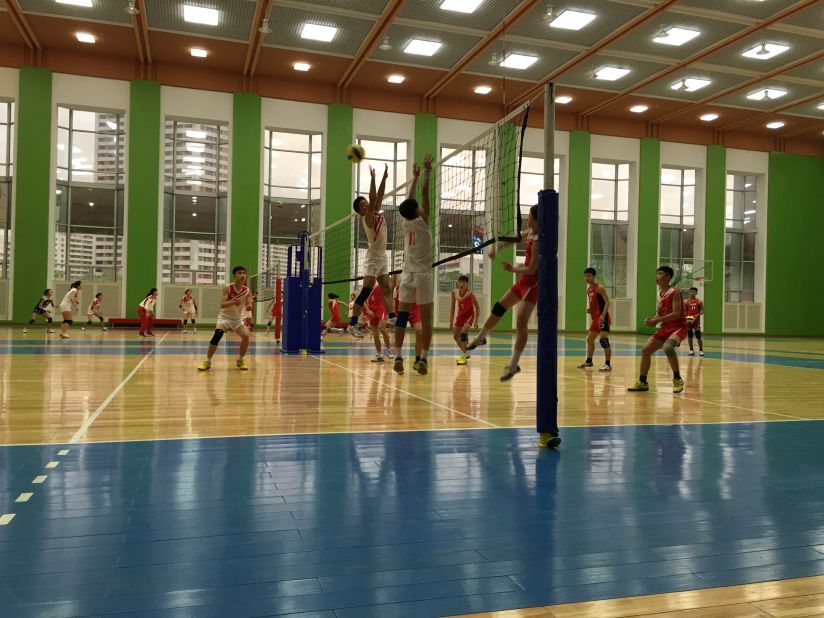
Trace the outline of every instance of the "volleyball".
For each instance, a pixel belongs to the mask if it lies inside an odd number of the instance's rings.
[[[695,317],[693,316],[688,316],[687,319],[688,324],[692,325],[695,321]]]
[[[358,144],[351,144],[347,149],[347,158],[353,163],[358,163],[365,158],[365,152],[362,146]]]

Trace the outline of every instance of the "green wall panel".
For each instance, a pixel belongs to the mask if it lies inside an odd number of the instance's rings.
[[[130,83],[130,109],[128,121],[128,194],[126,244],[126,316],[137,316],[137,305],[149,288],[159,287],[157,258],[158,252],[159,183],[161,143],[160,85],[156,82],[137,80]]]
[[[658,264],[660,181],[660,140],[652,138],[643,138],[640,143],[638,225],[637,266],[636,307],[636,323],[639,332],[650,333],[654,330],[644,325],[644,319],[655,313],[655,295],[656,291],[655,274]]]
[[[17,105],[16,186],[13,226],[13,257],[12,264],[16,274],[14,278],[12,320],[25,321],[29,319],[32,307],[41,295],[50,277],[48,270],[48,257],[51,253],[49,221],[52,99],[52,72],[40,68],[24,67],[19,71],[19,92]]]
[[[353,187],[353,174],[352,165],[345,156],[346,149],[353,141],[353,107],[343,104],[329,104],[328,109],[328,132],[326,143],[325,225],[330,225],[352,213]],[[351,226],[342,225],[326,233],[324,252],[324,280],[346,279],[351,275],[350,262],[353,244]],[[325,286],[324,293],[335,292],[344,300],[348,301],[350,283],[344,282]]]
[[[722,333],[724,290],[725,223],[726,181],[726,149],[719,145],[709,145],[707,149],[704,260],[713,261],[713,280],[705,284],[703,298],[707,312],[703,318],[703,328],[707,333],[718,334]]]
[[[261,176],[261,149],[262,137],[261,96],[251,93],[235,93],[233,99],[232,152],[231,229],[229,270],[237,265],[244,265],[251,274],[259,271],[259,247],[261,242],[259,229],[262,187]]]
[[[422,164],[424,156],[428,154],[433,157],[433,161],[437,161],[440,157],[440,151],[438,145],[438,124],[437,117],[431,114],[417,113],[415,117],[414,136],[414,159],[412,163]],[[437,186],[437,177],[433,176],[430,180],[430,196],[432,203],[436,203],[434,191]],[[430,216],[430,226],[434,239],[437,229],[437,216]],[[387,187],[387,193],[393,189],[393,187]],[[433,252],[437,245],[433,242]],[[405,195],[399,197],[403,199]]]
[[[586,297],[583,272],[589,263],[589,230],[591,154],[591,136],[589,132],[581,131],[572,131],[569,138],[568,183],[568,201],[566,251],[566,288],[563,293],[565,308],[565,330],[570,331],[586,330]]]

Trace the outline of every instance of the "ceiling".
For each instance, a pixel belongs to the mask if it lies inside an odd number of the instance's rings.
[[[245,89],[269,96],[321,102],[343,101],[357,106],[394,111],[424,111],[476,120],[497,119],[503,110],[540,95],[544,82],[556,83],[556,94],[572,97],[572,101],[558,106],[559,128],[599,129],[636,136],[676,136],[698,143],[738,143],[745,133],[769,150],[803,142],[809,154],[824,154],[824,0],[551,0],[552,16],[547,18],[548,3],[537,0],[447,0],[460,9],[478,4],[474,13],[443,9],[444,0],[135,0],[136,16],[125,12],[129,0],[0,0],[0,64],[7,66],[40,65],[57,71],[133,79],[138,76],[176,85],[231,91]],[[217,25],[194,24],[184,19],[184,4],[217,10]],[[336,29],[331,41],[310,40],[301,36],[306,24]],[[414,40],[437,44],[432,56],[409,54],[404,49]],[[594,75],[606,66],[629,71],[614,82],[597,79]],[[508,68],[500,62],[517,54],[532,62],[526,69]],[[589,21],[578,30],[558,27],[577,12]],[[96,36],[95,45],[79,43],[74,36],[79,30]],[[190,47],[206,49],[207,58],[191,58]],[[670,44],[680,33],[692,38],[679,46]],[[390,73],[404,76],[402,84],[387,83]],[[309,72],[294,71],[294,62],[310,64]],[[490,86],[489,94],[475,94],[475,87]],[[767,87],[773,98],[754,98]],[[264,17],[272,32],[259,33]],[[699,120],[705,114],[717,114],[714,121]],[[635,106],[647,106],[645,112],[630,112]],[[380,49],[386,35],[391,49]],[[774,122],[784,122],[781,128],[766,128]],[[770,56],[774,45],[782,53]]]

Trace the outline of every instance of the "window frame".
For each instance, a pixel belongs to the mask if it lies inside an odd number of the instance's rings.
[[[659,227],[658,244],[659,263],[664,264],[671,264],[682,271],[687,263],[692,264],[695,260],[695,253],[696,209],[697,189],[699,182],[699,168],[673,165],[661,165],[659,171],[659,212],[658,223]],[[674,217],[675,215],[663,215],[662,196],[664,186],[679,187],[679,223],[662,221],[663,216]],[[662,252],[664,233],[672,234],[677,230],[678,246],[678,257],[664,256]],[[692,215],[684,215],[684,200],[685,192],[688,187],[692,187],[693,191],[692,200]],[[681,179],[678,184],[663,182],[663,176],[665,170],[680,171]],[[692,255],[685,255],[685,246],[686,232],[692,232]],[[685,184],[685,174],[688,170],[693,173],[693,184]],[[693,223],[684,223],[686,218],[691,218]]]
[[[755,303],[756,268],[758,245],[758,208],[757,189],[758,179],[756,174],[726,172],[725,181],[725,242],[724,265],[724,293],[725,303]],[[735,195],[740,193],[743,206],[740,220],[735,217]],[[730,179],[743,178],[743,189],[729,188]],[[750,266],[752,289],[747,289],[743,286],[748,265]],[[732,217],[727,217],[726,208],[732,192]],[[752,259],[746,259],[746,248],[749,242],[753,248]],[[739,253],[736,259],[732,259],[731,253],[734,245],[738,245]],[[752,218],[748,219],[747,203],[749,199],[753,209]],[[731,282],[736,280],[740,283],[738,287],[731,286]],[[739,240],[736,244],[733,239]]]
[[[13,224],[12,201],[15,163],[14,158],[15,153],[16,103],[13,99],[0,98],[0,103],[6,104],[7,115],[5,119],[0,119],[0,125],[6,126],[6,142],[0,146],[5,149],[6,161],[3,165],[6,175],[0,175],[0,181],[5,187],[5,203],[0,203],[0,210],[4,211],[4,227],[2,231],[2,238],[0,238],[0,279],[8,279],[10,271]]]
[[[629,271],[630,202],[632,174],[634,162],[603,159],[593,159],[590,163],[590,176],[588,248],[589,264],[597,269],[598,279],[611,298],[627,298],[629,294]],[[593,205],[594,185],[595,180],[602,182],[612,182],[612,210],[595,209]],[[594,234],[596,227],[609,229],[611,233],[611,253],[594,253]],[[595,178],[594,165],[604,165],[613,167],[613,178]],[[618,253],[619,235],[623,232],[625,253]],[[623,266],[624,280],[623,284],[619,286],[617,273],[622,270],[619,266]],[[621,192],[625,192],[626,210],[620,209]],[[611,213],[611,218],[592,217],[594,212],[603,213]],[[626,166],[626,178],[622,178],[622,166]],[[621,218],[622,213],[625,217]]]

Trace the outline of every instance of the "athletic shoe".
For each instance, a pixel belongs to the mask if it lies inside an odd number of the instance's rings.
[[[610,372],[613,370],[612,369],[611,365],[604,364],[598,371],[601,372]]]
[[[347,327],[346,332],[352,336],[361,340],[364,336],[356,326],[351,326],[351,325]]]
[[[145,339],[146,335],[144,333],[140,332],[137,334],[141,337],[144,337]]]
[[[375,363],[383,363],[384,361],[384,357],[381,353],[377,354],[376,355],[370,362]]]
[[[145,336],[150,337],[155,337],[155,334],[153,332],[149,332],[145,334],[147,335]]]
[[[704,351],[700,351],[699,354],[700,357],[704,357]]]
[[[578,365],[577,364],[577,368],[583,368],[581,369],[592,368],[594,366],[592,362],[584,362]]]
[[[477,337],[467,345],[467,350],[473,350],[480,346],[486,345],[487,341],[486,338]]]
[[[427,375],[428,371],[428,363],[427,359],[423,358],[417,363],[415,368],[417,372],[421,375]]]
[[[507,366],[503,374],[500,378],[500,382],[505,382],[510,380],[517,374],[521,372],[520,366],[516,365],[514,368]]]
[[[404,375],[404,363],[402,358],[396,356],[394,363],[393,370],[400,375]]]
[[[539,433],[539,441],[537,446],[543,448],[557,448],[561,443],[561,438],[557,436],[550,433]]]
[[[81,331],[85,331],[86,329],[85,325],[84,327],[81,327]]]
[[[66,333],[61,333],[60,336],[61,338],[66,339],[70,338],[70,336]]]
[[[103,332],[107,332],[110,330],[106,327],[103,327],[102,330]]]
[[[281,343],[280,339],[277,339],[276,342],[277,346],[278,345]]]
[[[649,387],[648,383],[638,381],[631,387],[627,389],[629,392],[645,392],[649,391]]]
[[[673,393],[681,393],[684,389],[684,383],[683,379],[678,378],[680,379],[674,379],[673,382]]]
[[[197,333],[197,329],[196,328],[192,330],[193,333]]]
[[[467,365],[467,357],[465,356],[458,356],[456,360],[456,364],[459,365],[464,366],[462,365]]]
[[[391,318],[387,320],[387,326],[394,329],[396,325],[396,318]]]
[[[692,357],[693,355],[694,357],[694,351],[690,350],[688,354],[688,356]]]
[[[50,328],[46,331],[49,334],[54,334],[56,331]],[[27,332],[26,330],[25,332]]]
[[[236,361],[236,365],[238,369],[245,371],[249,368],[245,361],[245,359],[239,359]]]
[[[208,360],[201,363],[198,368],[198,371],[208,371],[211,367],[212,363]]]
[[[22,331],[23,334],[27,334],[29,332],[27,328],[23,328]]]
[[[185,329],[184,328],[181,332],[183,333],[181,334],[186,334],[189,332]]]
[[[413,370],[418,371],[419,363],[421,361],[417,360],[413,363]]]

